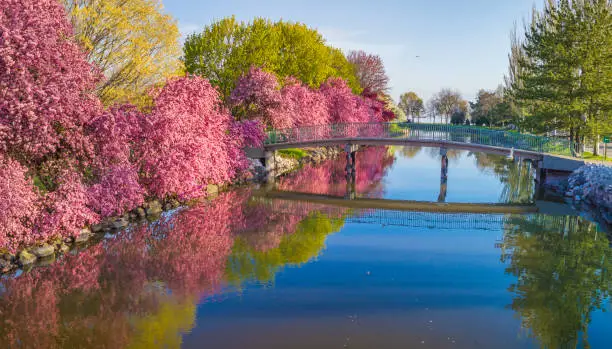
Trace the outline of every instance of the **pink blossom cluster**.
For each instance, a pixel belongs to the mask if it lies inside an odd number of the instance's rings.
[[[0,247],[9,245],[11,240],[23,241],[27,243],[32,241],[34,237],[32,233],[35,223],[33,218],[38,216],[40,212],[40,204],[39,199],[34,190],[32,183],[26,177],[26,173],[27,169],[16,161],[6,157],[0,154]]]
[[[249,164],[241,148],[247,143],[255,143],[263,141],[263,131],[257,122],[247,122],[236,125],[229,111],[221,106],[219,92],[205,79],[193,76],[169,80],[155,99],[155,105],[143,128],[142,142],[139,146],[141,152],[143,179],[149,193],[157,197],[173,195],[185,200],[204,195],[207,185],[213,183],[227,183]],[[247,135],[245,140],[241,134]]]
[[[73,31],[66,17],[63,7],[57,0],[1,0],[0,8],[0,150],[25,164],[36,165],[47,158],[67,154],[72,157],[83,157],[91,151],[89,141],[83,129],[91,118],[99,112],[101,104],[93,92],[100,77],[98,70],[87,62],[84,52],[68,38],[73,37]]]
[[[275,75],[256,67],[251,67],[248,73],[241,77],[231,95],[230,102],[236,114],[248,119],[260,120],[268,127],[274,129],[296,128],[306,126],[345,123],[357,123],[389,121],[395,117],[393,113],[385,109],[385,105],[376,93],[367,93],[361,96],[354,94],[346,81],[340,78],[331,78],[321,85],[319,89],[313,89],[292,78],[286,79],[281,86]]]
[[[122,214],[142,204],[146,198],[153,197],[163,199],[170,196],[186,200],[205,194],[206,185],[228,183],[249,165],[242,148],[263,142],[263,127],[256,121],[235,122],[229,111],[223,107],[218,92],[207,80],[197,77],[175,78],[154,93],[154,106],[150,112],[144,113],[129,105],[117,105],[105,111],[93,91],[101,77],[98,68],[87,62],[84,52],[71,39],[74,35],[62,5],[56,0],[0,0],[0,180],[0,254],[5,250],[13,251],[25,245],[58,237],[75,236],[84,227],[106,217]]]

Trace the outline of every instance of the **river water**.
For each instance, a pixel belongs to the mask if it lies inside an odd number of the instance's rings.
[[[0,348],[476,348],[612,348],[610,304],[608,297],[612,251],[605,231],[560,204],[537,201],[530,164],[501,157],[463,151],[448,151],[447,177],[442,174],[439,148],[367,148],[357,154],[354,180],[346,181],[344,158],[305,168],[270,185],[267,191],[244,188],[224,193],[211,202],[166,213],[157,223],[143,223],[72,252],[50,264],[0,279]],[[511,213],[470,213],[469,203],[507,208]],[[409,211],[400,200],[407,200],[418,209]],[[543,213],[530,213],[534,207],[545,208]]]

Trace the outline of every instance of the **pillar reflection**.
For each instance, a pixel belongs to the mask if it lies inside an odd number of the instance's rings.
[[[447,149],[445,148],[440,148],[441,162],[441,167],[440,186],[440,190],[438,198],[438,202],[445,202],[447,193],[448,166],[448,162]]]

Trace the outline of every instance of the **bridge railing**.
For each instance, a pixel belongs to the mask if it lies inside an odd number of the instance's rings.
[[[543,153],[547,153],[571,156],[575,156],[574,148],[569,140],[533,135],[501,130],[495,130],[472,126],[460,126],[440,124],[393,123],[347,123],[343,124],[337,124],[306,126],[298,128],[274,130],[268,132],[266,145],[313,142],[340,139],[406,139],[415,140],[446,141],[502,147]]]

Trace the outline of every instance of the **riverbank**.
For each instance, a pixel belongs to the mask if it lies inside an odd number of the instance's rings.
[[[264,165],[258,160],[251,159],[251,163],[244,176],[227,185],[222,186],[210,185],[206,187],[207,195],[198,199],[182,202],[174,198],[165,200],[152,200],[122,215],[110,217],[96,224],[83,228],[77,237],[57,238],[41,243],[37,243],[21,249],[13,253],[0,251],[0,275],[14,272],[19,269],[28,270],[36,266],[45,266],[54,262],[56,258],[77,248],[87,247],[100,241],[109,234],[114,235],[132,225],[147,222],[154,222],[160,219],[163,213],[172,210],[195,205],[202,202],[211,201],[221,192],[247,185],[257,185],[263,183],[267,176]],[[280,177],[300,169],[305,164],[319,164],[325,161],[336,158],[342,151],[337,147],[305,148],[298,157],[287,154],[277,153],[275,157],[276,167],[275,177]]]
[[[565,196],[576,209],[590,216],[595,220],[608,227],[612,226],[612,167],[599,164],[588,164],[574,171],[566,180],[547,186],[547,188],[559,195]]]

